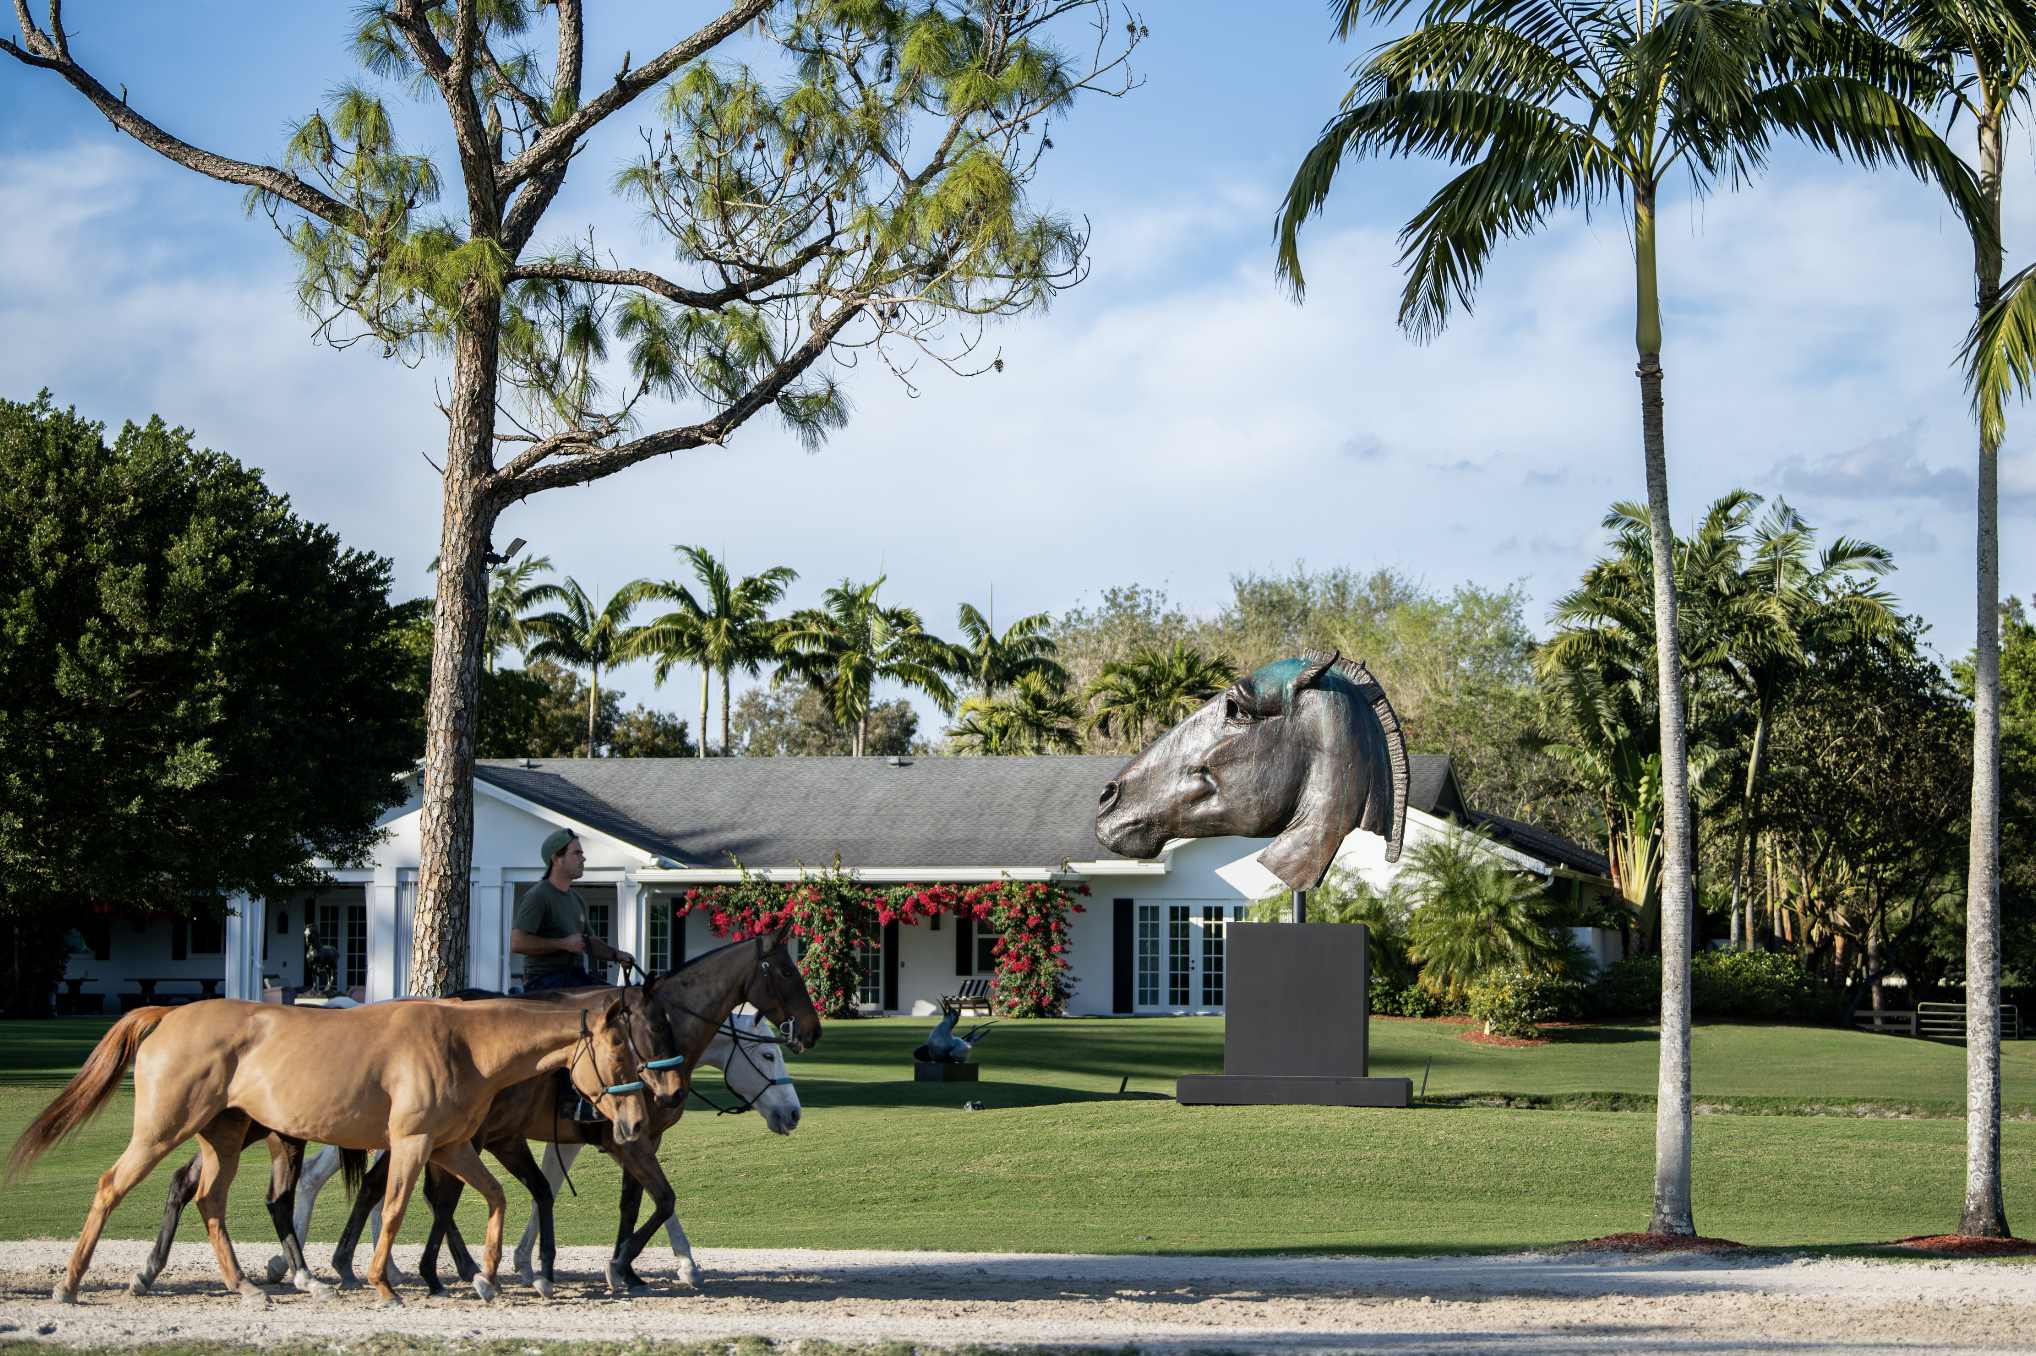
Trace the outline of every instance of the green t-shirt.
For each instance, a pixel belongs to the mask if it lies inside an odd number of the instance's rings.
[[[516,904],[512,920],[512,928],[545,938],[556,939],[589,932],[587,904],[576,890],[560,891],[545,879],[531,887]],[[562,951],[524,956],[524,974],[527,980],[585,965],[586,955]]]

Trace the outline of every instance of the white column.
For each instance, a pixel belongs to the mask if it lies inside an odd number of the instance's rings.
[[[504,904],[500,865],[474,869],[469,924],[469,959],[467,984],[500,992],[505,989],[506,931],[503,912]]]
[[[616,944],[618,948],[637,957],[639,964],[643,962],[642,943],[644,932],[642,925],[643,887],[626,871],[616,887]]]
[[[369,915],[367,997],[370,1002],[387,1000],[398,996],[398,970],[396,917],[397,893],[397,869],[393,861],[377,861],[372,881],[365,887]]]
[[[230,998],[257,1000],[261,997],[259,973],[259,948],[265,924],[264,902],[236,894],[228,899],[228,913],[222,924],[223,975],[222,994]]]

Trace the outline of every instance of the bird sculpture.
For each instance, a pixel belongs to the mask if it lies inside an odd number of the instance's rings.
[[[973,1047],[989,1024],[978,1023],[962,1035],[957,1036],[954,1031],[959,1014],[959,1006],[943,1005],[943,1016],[924,1043],[914,1051],[914,1058],[922,1062],[949,1063],[966,1063]]]

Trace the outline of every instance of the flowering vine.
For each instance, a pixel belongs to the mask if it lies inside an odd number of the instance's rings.
[[[1084,883],[1001,881],[970,886],[868,886],[858,881],[836,861],[833,868],[782,884],[743,875],[741,882],[689,890],[674,906],[675,917],[703,911],[716,935],[739,940],[788,924],[803,944],[800,966],[815,1003],[830,1017],[854,1016],[859,1010],[860,950],[879,945],[883,927],[893,921],[910,924],[941,914],[985,922],[1000,935],[994,946],[998,969],[993,988],[993,1011],[1011,1017],[1061,1016],[1075,980],[1068,970],[1068,914],[1086,910],[1075,898],[1091,893]]]

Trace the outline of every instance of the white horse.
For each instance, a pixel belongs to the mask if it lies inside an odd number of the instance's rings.
[[[697,1063],[722,1070],[730,1093],[744,1109],[756,1109],[772,1134],[787,1135],[800,1123],[802,1109],[780,1046],[773,1039],[769,1022],[752,1012],[732,1015],[729,1026],[711,1042]],[[328,1145],[306,1161],[299,1180],[294,1218],[298,1238],[306,1238],[318,1193],[341,1168],[340,1150]],[[665,1226],[675,1257],[675,1280],[684,1285],[698,1285],[701,1274],[676,1215]],[[582,1145],[547,1145],[542,1168],[555,1194]],[[535,1206],[515,1252],[515,1265],[525,1284],[536,1284],[531,1258],[538,1227]],[[269,1280],[276,1284],[290,1274],[286,1260],[278,1255],[268,1263]],[[372,1247],[380,1234],[381,1212],[379,1204],[371,1211],[368,1241]],[[411,1283],[398,1272],[393,1255],[387,1267],[390,1285]],[[297,1281],[300,1289],[315,1283],[308,1273]]]

